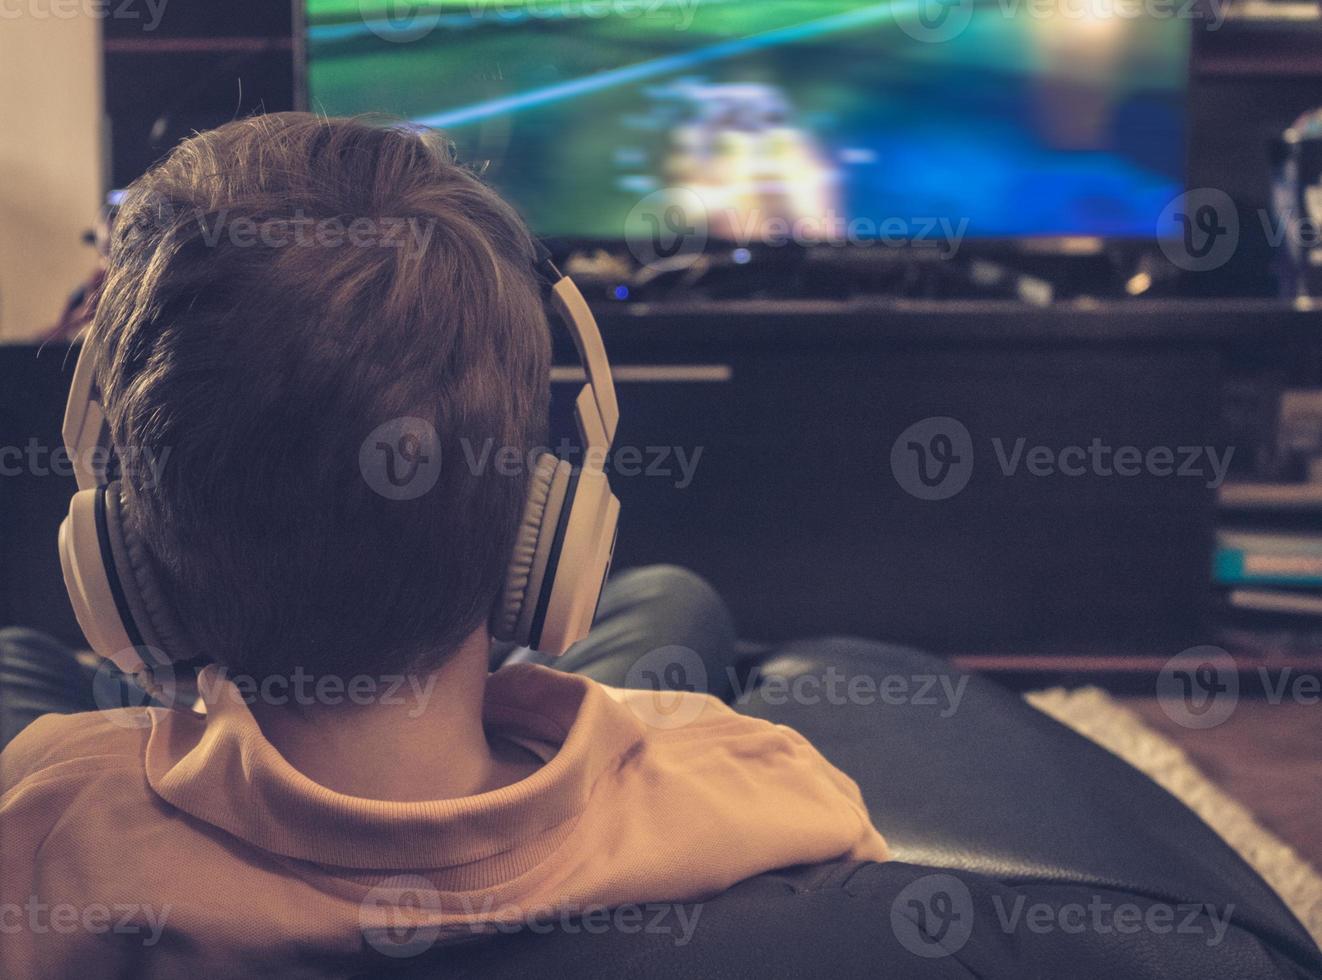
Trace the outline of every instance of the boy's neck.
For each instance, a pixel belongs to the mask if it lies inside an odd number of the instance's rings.
[[[527,777],[542,763],[533,754],[510,743],[489,740],[481,722],[491,640],[483,629],[471,635],[434,673],[409,676],[388,695],[389,684],[377,683],[371,703],[324,705],[273,705],[255,701],[251,710],[265,736],[295,769],[322,786],[346,795],[399,802],[455,798],[489,791]]]

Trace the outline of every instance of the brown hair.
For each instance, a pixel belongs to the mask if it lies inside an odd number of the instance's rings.
[[[455,158],[442,136],[400,124],[284,113],[234,122],[186,141],[129,189],[119,213],[106,281],[92,326],[103,355],[99,373],[115,445],[164,462],[157,480],[143,469],[125,469],[126,516],[158,562],[163,587],[197,653],[258,677],[302,668],[319,673],[431,669],[485,621],[501,587],[526,491],[527,471],[480,466],[484,446],[527,453],[544,440],[549,364],[548,328],[533,267],[533,241],[515,212]],[[398,419],[421,419],[436,430],[435,446],[422,437],[421,454],[440,453],[435,485],[418,496],[393,494],[368,471],[372,433],[386,425],[382,453],[427,429]]]

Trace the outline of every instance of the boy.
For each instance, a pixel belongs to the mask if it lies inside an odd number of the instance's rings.
[[[414,129],[288,113],[236,122],[188,141],[132,188],[123,205],[93,326],[104,402],[119,457],[161,464],[125,467],[123,517],[144,544],[189,645],[212,663],[199,676],[205,712],[142,707],[39,718],[0,755],[0,909],[5,912],[2,976],[320,976],[350,973],[400,919],[442,941],[463,940],[544,912],[709,897],[748,877],[789,865],[887,857],[855,785],[791,730],[739,715],[706,694],[674,694],[676,709],[658,717],[650,693],[607,687],[588,677],[523,662],[489,674],[491,609],[501,589],[527,491],[528,472],[468,464],[474,446],[511,447],[522,460],[545,441],[550,343],[529,234],[512,210],[454,159],[442,139]],[[402,418],[426,420],[439,434],[436,485],[405,500],[379,492],[360,464],[366,437]]]

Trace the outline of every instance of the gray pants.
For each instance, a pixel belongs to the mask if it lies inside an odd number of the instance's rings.
[[[492,669],[511,662],[531,661],[578,673],[613,686],[635,686],[655,678],[658,685],[693,687],[693,674],[703,672],[710,681],[705,690],[727,700],[735,659],[735,633],[729,612],[713,588],[697,575],[675,566],[650,566],[615,574],[608,582],[590,635],[559,658],[547,658],[511,644],[497,644],[492,653]],[[96,673],[78,660],[72,650],[52,637],[29,629],[0,628],[0,749],[40,714],[91,711],[107,704],[141,704],[145,699],[129,678],[107,678],[104,669]],[[688,652],[667,661],[693,661],[698,670],[652,672],[641,678],[635,668],[649,653],[662,648],[681,648]],[[122,697],[104,697],[103,684],[122,684]]]

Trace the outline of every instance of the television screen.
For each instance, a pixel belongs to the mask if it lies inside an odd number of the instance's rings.
[[[642,200],[700,201],[713,236],[752,244],[786,232],[828,240],[931,237],[957,232],[963,237],[1154,236],[1162,209],[1182,191],[1189,23],[1100,0],[699,0],[444,0],[407,4],[394,0],[306,0],[309,108],[334,115],[384,111],[444,130],[543,236],[619,241]]]

